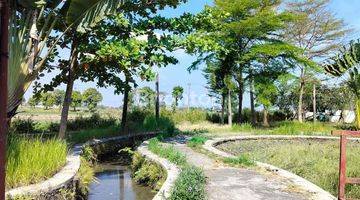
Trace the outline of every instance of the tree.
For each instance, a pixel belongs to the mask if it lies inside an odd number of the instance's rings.
[[[178,107],[178,101],[182,99],[183,98],[183,94],[184,90],[183,87],[179,86],[176,86],[173,88],[172,95],[174,99],[173,105],[173,109],[175,112],[177,105]]]
[[[146,86],[146,87],[141,88],[139,91],[140,97],[140,101],[145,104],[148,109],[149,109],[154,105],[155,99],[155,91],[151,89],[152,88]]]
[[[292,15],[279,9],[280,1],[274,1],[258,0],[254,1],[230,0],[215,1],[215,6],[206,8],[205,11],[199,14],[199,24],[195,32],[188,37],[187,47],[188,51],[200,54],[200,60],[208,60],[214,57],[221,59],[232,61],[231,66],[231,72],[232,78],[238,86],[236,90],[238,97],[238,115],[237,122],[242,123],[241,116],[245,81],[249,78],[249,74],[253,79],[252,68],[260,59],[286,59],[289,61],[308,62],[302,56],[302,50],[284,41],[279,35],[287,23],[292,20]],[[283,62],[288,65],[292,62]],[[200,63],[197,60],[196,64]]]
[[[352,41],[349,45],[349,47],[345,47],[338,55],[330,59],[325,66],[325,70],[332,75],[339,77],[344,76],[348,76],[347,84],[351,92],[354,94],[355,98],[356,115],[357,119],[356,120],[356,124],[357,128],[360,128],[360,76],[359,72],[360,54],[360,41],[354,42]]]
[[[40,99],[36,97],[34,95],[30,97],[28,101],[29,106],[33,107],[37,106],[40,102]]]
[[[269,79],[270,78],[263,77],[262,80],[258,80],[255,86],[256,96],[256,101],[263,106],[263,126],[268,127],[269,125],[269,121],[268,116],[269,110],[274,104],[276,100],[277,94],[278,92],[276,87],[274,84],[273,80]]]
[[[73,110],[76,111],[76,108],[81,106],[83,101],[83,97],[81,93],[82,92],[77,91],[73,91],[71,98],[71,107],[73,107]]]
[[[115,13],[123,1],[117,0],[94,0],[90,2],[86,0],[66,1],[65,3],[59,0],[53,1],[48,1],[29,0],[25,1],[13,1],[10,5],[11,12],[9,37],[12,42],[9,45],[9,71],[8,75],[9,79],[8,102],[7,111],[10,118],[14,116],[23,96],[32,82],[39,76],[43,75],[41,72],[57,53],[56,48],[63,35],[69,31],[74,29],[83,32],[87,29],[95,24],[102,19],[109,13]],[[58,22],[63,27],[67,28],[60,32],[54,31],[54,27]],[[51,37],[53,40],[50,42]]]
[[[56,91],[55,89],[53,93],[54,95],[56,100],[55,101],[55,105],[61,107],[61,106],[63,103],[65,95],[65,91],[56,89]]]
[[[326,56],[341,46],[342,39],[350,30],[346,28],[343,20],[337,19],[334,14],[326,8],[331,0],[303,0],[301,1],[292,1],[287,4],[287,11],[297,14],[298,17],[287,26],[284,33],[286,40],[299,47],[304,50],[304,55],[310,60],[316,61]],[[298,77],[299,78],[298,109],[297,113],[299,122],[303,122],[303,99],[305,86],[308,82],[307,78],[309,73],[320,70],[316,65],[309,65],[302,63],[297,63],[296,66],[300,73]]]
[[[98,105],[102,100],[103,98],[100,92],[99,92],[94,88],[87,88],[83,93],[82,98],[84,103],[88,108],[90,112],[94,112],[96,109]]]
[[[53,93],[52,92],[48,92],[46,93],[42,93],[41,96],[41,102],[42,104],[45,108],[45,110],[49,109],[49,107],[51,107],[55,105],[56,99]]]

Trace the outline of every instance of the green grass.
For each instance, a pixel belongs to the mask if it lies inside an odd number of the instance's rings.
[[[186,157],[178,151],[172,146],[163,146],[157,138],[152,138],[154,139],[149,140],[149,144],[148,146],[149,150],[158,155],[161,157],[168,159],[171,162],[175,164],[180,166],[184,166],[186,163]]]
[[[85,130],[70,132],[68,137],[68,141],[74,144],[76,144],[83,143],[92,139],[96,139],[112,137],[117,136],[120,134],[120,128],[118,125],[114,125],[106,128],[94,128],[96,129]]]
[[[192,147],[199,147],[203,145],[208,139],[206,137],[198,136],[194,136],[196,137],[192,137],[187,143],[187,146]]]
[[[225,143],[219,146],[219,148],[239,156],[246,154],[255,160],[271,164],[290,171],[312,182],[335,195],[337,194],[338,175],[339,155],[339,141],[313,140],[300,139],[294,140],[280,140],[262,139],[260,140],[250,140]],[[360,177],[360,159],[359,155],[360,151],[360,147],[359,142],[349,142],[347,153],[347,177]],[[347,196],[353,198],[360,198],[360,186],[347,185]]]
[[[254,160],[247,155],[245,153],[244,155],[240,155],[235,158],[224,158],[223,161],[224,163],[237,166],[246,167],[254,166],[255,164]]]
[[[67,145],[65,141],[54,139],[43,140],[40,138],[22,138],[14,136],[10,136],[7,147],[6,184],[6,188],[12,188],[20,186],[27,185],[41,181],[52,176],[64,166],[66,162],[67,150]]]

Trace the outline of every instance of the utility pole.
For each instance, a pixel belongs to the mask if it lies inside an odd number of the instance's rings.
[[[156,78],[156,84],[155,82],[156,88],[156,104],[155,108],[156,118],[158,120],[160,116],[160,99],[159,95],[160,97],[159,84],[159,73],[157,73]]]
[[[316,116],[317,118],[316,111],[316,85],[314,81],[313,88],[313,120],[314,124],[316,121]]]
[[[8,87],[8,68],[9,46],[8,44],[9,40],[9,15],[10,10],[8,0],[0,0],[0,34],[1,32],[0,41],[0,200],[5,200],[5,179],[6,145],[6,138],[8,125],[7,118],[7,109]]]
[[[189,112],[190,110],[190,103],[191,89],[191,83],[188,83],[188,99],[187,108]]]

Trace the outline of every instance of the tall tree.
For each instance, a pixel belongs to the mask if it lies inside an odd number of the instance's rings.
[[[237,84],[238,103],[238,115],[237,122],[241,124],[241,116],[245,81],[253,64],[258,60],[259,55],[275,58],[278,57],[287,58],[301,62],[308,62],[301,56],[302,50],[283,41],[279,34],[284,28],[286,24],[292,20],[292,15],[279,9],[281,1],[276,1],[258,0],[254,1],[230,0],[217,0],[214,7],[207,7],[203,12],[198,15],[200,23],[202,24],[195,26],[196,31],[188,37],[189,43],[188,51],[192,52],[196,52],[200,54],[200,59],[209,59],[214,56],[218,56],[222,54],[226,56],[230,56],[234,62],[231,74]]]
[[[172,95],[174,100],[173,105],[173,111],[175,111],[178,106],[178,101],[182,99],[183,98],[183,94],[184,90],[183,87],[179,86],[175,86],[172,91]]]
[[[343,20],[336,18],[334,13],[327,8],[329,4],[330,0],[303,0],[299,1],[291,1],[287,3],[286,10],[297,15],[296,19],[290,23],[288,25],[284,32],[284,36],[286,40],[299,47],[304,50],[304,55],[309,59],[314,61],[314,62],[323,58],[340,47],[343,39],[350,30],[346,28]],[[303,120],[303,99],[305,86],[308,82],[307,78],[308,73],[320,70],[316,65],[309,65],[302,63],[298,63],[296,66],[299,72],[298,79],[299,77],[298,109],[297,113],[298,119],[301,123]]]

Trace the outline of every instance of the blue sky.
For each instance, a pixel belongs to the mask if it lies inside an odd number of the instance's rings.
[[[184,87],[184,100],[179,104],[183,106],[187,105],[188,84],[190,83],[190,102],[191,106],[197,106],[208,107],[212,105],[212,100],[207,97],[207,91],[205,87],[206,83],[201,71],[202,65],[199,70],[188,73],[186,68],[197,58],[186,54],[183,50],[179,50],[171,54],[175,55],[180,62],[176,65],[170,65],[165,68],[158,69],[160,76],[160,90],[168,94],[165,100],[169,105],[171,102],[171,91],[173,87],[179,85]],[[359,13],[360,4],[360,0],[332,0],[330,3],[329,8],[335,13],[338,18],[342,18],[350,27],[355,29],[352,38],[360,38],[360,11]],[[188,3],[179,6],[176,10],[172,9],[166,9],[160,13],[164,15],[164,16],[175,17],[180,15],[185,12],[196,13],[201,11],[205,5],[212,5],[212,0],[189,0]],[[102,104],[107,106],[118,107],[122,104],[122,95],[114,95],[114,88],[97,88],[103,94],[103,100]],[[96,84],[92,83],[84,83],[80,81],[75,82],[74,90],[82,91],[90,87],[96,87]],[[154,82],[139,82],[139,87],[146,86],[155,87]],[[49,82],[54,74],[47,74],[40,82]],[[247,94],[245,94],[244,104],[245,108],[249,106],[249,99]],[[32,87],[27,92],[25,96],[27,99],[32,93]],[[62,85],[58,88],[65,90],[65,86]],[[63,53],[65,57],[68,57],[67,53]]]

